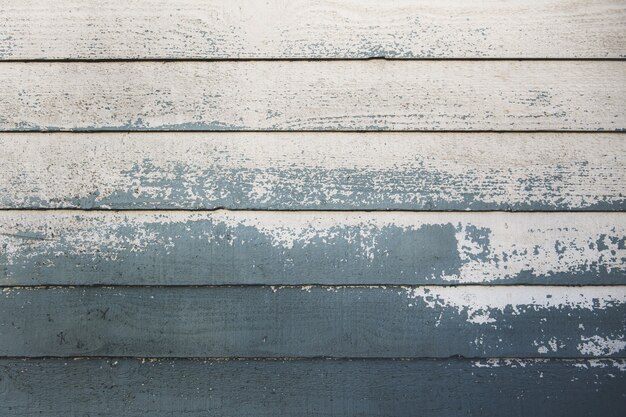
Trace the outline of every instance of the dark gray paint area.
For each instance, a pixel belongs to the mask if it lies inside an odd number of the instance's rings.
[[[536,290],[526,287],[518,287],[510,292],[534,291],[531,303],[509,295],[513,302],[502,307],[488,304],[489,298],[499,299],[508,295],[492,287],[432,287],[415,291],[426,291],[417,297],[411,288],[307,287],[272,288],[268,287],[168,287],[150,288],[129,287],[125,288],[19,288],[6,291],[0,297],[0,356],[93,356],[188,357],[446,357],[457,355],[468,357],[559,357],[626,356],[623,348],[606,348],[605,342],[622,339],[626,314],[626,306],[621,295],[611,296],[611,290],[583,297],[584,302],[575,302],[575,295],[587,291],[561,287]],[[557,301],[553,297],[566,297],[571,302]],[[465,304],[459,305],[449,300],[462,300]]]
[[[520,417],[588,416],[621,417],[626,406],[626,381],[623,362],[603,361],[594,362],[553,360],[545,361],[510,361],[426,360],[396,361],[388,360],[368,361],[356,360],[232,361],[169,360],[146,362],[136,359],[54,360],[0,360],[0,414],[8,416],[88,416],[93,417],[116,416],[234,416],[294,416],[311,417],[340,416],[439,417],[443,416]]]
[[[91,213],[47,212],[23,216],[22,212],[12,212],[3,217],[0,229],[0,284],[5,285],[188,285],[247,284],[287,285],[310,284],[346,285],[355,284],[444,284],[474,282],[500,284],[623,284],[626,280],[626,263],[620,253],[626,244],[626,239],[617,217],[595,224],[593,218],[572,217],[559,225],[545,217],[523,217],[490,215],[494,219],[475,225],[462,214],[427,220],[410,227],[395,223],[393,218],[376,224],[376,216],[369,213],[353,213],[344,218],[323,214],[273,213],[270,226],[253,220],[258,214],[243,212],[189,213]],[[325,217],[327,226],[306,223],[317,216]],[[507,242],[502,246],[491,244],[495,234]],[[295,216],[300,216],[293,233],[289,228]],[[471,273],[463,273],[463,267],[473,265]],[[483,224],[512,231],[495,231]]]

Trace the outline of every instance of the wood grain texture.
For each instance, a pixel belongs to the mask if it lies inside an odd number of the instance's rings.
[[[443,358],[459,355],[465,357],[625,357],[624,325],[626,321],[626,286],[612,287],[466,286],[448,287],[251,287],[227,287],[6,288],[0,295],[0,356],[20,356],[207,357],[351,357],[374,358],[418,357]]]
[[[16,211],[0,211],[0,272],[2,285],[129,284],[135,285],[240,284],[441,284],[447,283],[626,284],[626,213],[527,213],[383,212],[302,212],[232,211],[198,212]]]
[[[361,416],[428,417],[465,416],[501,417],[504,408],[508,417],[598,416],[621,417],[625,407],[626,375],[624,361],[518,360],[468,361],[464,360],[374,361],[315,360],[279,361],[214,361],[180,360],[146,361],[129,359],[87,360],[0,360],[0,413],[18,417],[34,416],[65,417],[70,415],[98,417],[126,415],[152,417],[183,415],[191,417],[213,415],[228,416],[296,416],[300,417]]]
[[[435,0],[382,2],[374,0],[254,1],[183,0],[97,1],[58,0],[54,2],[1,0],[0,5],[0,59],[23,59],[248,58],[368,58],[372,57],[415,58],[618,58],[626,56],[626,8],[622,0],[544,0],[467,2],[462,0]]]
[[[0,208],[214,209],[223,207],[233,209],[364,210],[589,210],[626,211],[626,141],[622,134],[531,133],[222,133],[28,133],[3,133],[0,138]]]
[[[27,63],[13,62],[0,65],[0,131],[99,130],[524,130],[548,130],[613,131],[626,129],[626,63],[618,61],[324,61],[169,62],[103,62]]]

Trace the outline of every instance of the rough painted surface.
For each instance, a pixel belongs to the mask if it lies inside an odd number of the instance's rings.
[[[306,417],[355,416],[423,417],[464,416],[501,417],[504,409],[508,417],[600,416],[621,417],[626,406],[626,376],[624,361],[518,360],[469,361],[465,360],[367,361],[321,360],[269,361],[209,361],[185,360],[143,361],[137,359],[81,360],[0,360],[0,414],[15,416],[120,416],[125,415],[155,417],[178,415],[193,416],[302,416]]]
[[[418,357],[443,358],[458,355],[465,357],[626,357],[624,326],[626,322],[626,287],[590,287],[583,290],[576,287],[500,286],[420,287],[237,287],[9,288],[0,293],[0,356],[234,357]]]
[[[201,212],[15,211],[0,211],[0,272],[2,285],[85,284],[357,284],[492,283],[569,284],[624,284],[626,268],[626,213],[562,213],[557,216],[547,213],[363,212],[279,212],[229,211]]]
[[[67,62],[61,63],[13,62],[0,65],[0,130],[11,131],[90,130],[488,130],[549,130],[614,131],[626,129],[626,65],[619,61],[394,61],[365,61],[125,62]]]
[[[0,59],[215,58],[359,58],[380,57],[403,58],[618,58],[626,56],[626,7],[621,0],[527,0],[521,1],[405,0],[386,2],[371,0],[258,1],[234,0],[178,0],[174,2],[163,0],[124,1],[120,0],[58,0],[53,2],[1,0],[0,8]]]
[[[425,416],[623,416],[626,405],[626,313],[626,3],[622,0],[528,0],[524,1],[400,0],[223,1],[211,0],[60,0],[53,2],[0,0],[0,165],[0,415],[33,416]],[[355,60],[374,57],[401,58],[396,60]]]
[[[186,133],[3,133],[0,138],[0,208],[212,209],[221,207],[239,209],[293,209],[532,210],[626,210],[626,142],[624,134],[534,133]]]

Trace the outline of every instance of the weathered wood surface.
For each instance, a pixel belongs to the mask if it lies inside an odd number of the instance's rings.
[[[93,211],[38,211],[0,210],[0,284],[6,285],[120,284],[124,285],[253,284],[417,284],[433,283],[626,284],[626,213],[552,213],[442,212],[292,212],[244,211],[184,212],[134,211],[127,212]]]
[[[538,133],[224,133],[3,133],[0,138],[0,208],[214,209],[222,207],[235,209],[430,210],[589,210],[626,211],[626,142],[624,134]]]
[[[619,61],[255,61],[227,62],[72,62],[67,63],[13,62],[0,65],[0,130],[10,131],[91,130],[436,130],[548,130],[613,131],[626,129],[626,65]]]
[[[0,5],[0,59],[22,59],[249,58],[368,58],[372,57],[413,58],[618,58],[626,56],[626,7],[621,0],[578,1],[574,0],[488,1],[439,0],[382,2],[377,0],[290,1],[202,0],[85,1],[65,0],[51,2],[1,0]]]
[[[458,355],[465,357],[625,357],[624,325],[626,321],[626,286],[560,287],[521,286],[397,287],[245,287],[187,287],[5,288],[0,296],[0,355],[5,356],[240,357],[352,357],[373,358],[419,357],[442,358]]]
[[[521,417],[588,416],[621,417],[626,406],[626,363],[621,360],[582,361],[562,360],[488,360],[484,361],[450,360],[381,361],[311,360],[281,361],[228,361],[172,360],[144,361],[136,359],[55,360],[0,360],[0,414],[15,416],[125,416],[168,417],[173,415],[198,416],[302,416],[306,417],[345,416],[377,416],[412,417],[469,416],[496,417]]]

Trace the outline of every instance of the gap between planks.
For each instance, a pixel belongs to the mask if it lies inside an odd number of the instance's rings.
[[[370,130],[356,129],[352,130],[340,129],[239,129],[227,129],[215,130],[205,129],[179,130],[167,129],[137,130],[121,129],[62,129],[0,130],[4,134],[51,134],[58,133],[82,135],[87,134],[106,134],[117,133],[122,134],[126,133],[135,134],[166,133],[176,134],[181,133],[237,134],[254,133],[264,134],[279,133],[283,134],[296,133],[310,133],[333,134],[341,133],[358,134],[370,134],[374,135],[388,133],[401,134],[430,133],[443,134],[450,133],[485,134],[489,133],[498,134],[535,134],[548,133],[571,134],[613,134],[617,135],[626,134],[626,129],[608,130],[578,130],[544,129],[525,130],[511,129],[486,129],[478,130],[456,129],[441,130],[431,129],[388,129]]]
[[[173,289],[188,288],[192,289],[229,288],[264,288],[273,290],[284,289],[300,289],[304,290],[315,289],[416,289],[424,287],[454,288],[461,287],[485,287],[494,288],[517,287],[521,288],[530,287],[563,288],[609,287],[614,288],[626,287],[626,284],[545,284],[539,283],[535,284],[521,283],[502,284],[494,285],[489,283],[467,282],[469,283],[447,284],[428,283],[424,284],[351,284],[347,285],[341,284],[333,285],[316,283],[302,284],[273,285],[263,284],[208,284],[204,285],[192,284],[174,284],[170,285],[158,284],[77,284],[51,285],[26,285],[0,284],[0,290],[5,292],[23,290],[81,289],[132,289],[136,288],[157,289]]]
[[[463,130],[459,129],[439,130],[409,130],[405,129],[383,130],[367,130],[359,129],[346,131],[342,129],[312,129],[276,130],[258,129],[236,130],[209,130],[205,129],[191,130],[151,130],[98,129],[94,130],[83,129],[79,130],[30,130],[0,131],[5,134],[16,135],[42,134],[44,135],[60,133],[78,136],[88,134],[120,134],[147,135],[158,133],[170,133],[174,134],[185,133],[201,134],[205,133],[213,135],[246,134],[270,134],[274,133],[283,134],[315,133],[326,134],[359,134],[376,136],[393,133],[394,134],[435,133],[437,134],[456,133],[456,134],[463,133],[475,135],[490,133],[497,134],[508,134],[533,135],[539,133],[580,134],[593,135],[601,134],[604,135],[622,135],[626,134],[626,129],[622,130],[600,130],[596,131],[582,130],[559,130],[555,129],[521,130],[512,129],[502,130],[493,129],[477,130]]]
[[[78,361],[88,361],[103,360],[109,362],[113,362],[117,360],[142,361],[154,363],[174,360],[178,361],[199,362],[226,362],[230,361],[251,362],[319,362],[323,361],[348,362],[383,362],[387,361],[396,362],[417,362],[424,361],[441,362],[456,361],[487,362],[495,360],[500,361],[510,361],[516,363],[528,361],[541,362],[583,362],[595,361],[622,362],[626,363],[626,358],[599,356],[591,356],[582,358],[560,357],[509,357],[505,356],[501,357],[496,356],[488,357],[475,357],[456,355],[445,357],[350,357],[324,356],[298,356],[268,357],[252,356],[248,357],[234,356],[218,356],[198,357],[176,356],[159,357],[139,356],[96,356],[0,356],[0,362],[13,360],[30,361],[61,361],[65,362]]]
[[[105,63],[109,62],[113,63],[134,62],[265,62],[269,61],[290,62],[299,62],[303,61],[307,62],[344,61],[402,61],[406,62],[413,61],[567,61],[596,61],[600,62],[611,61],[626,61],[626,57],[583,58],[518,58],[514,57],[480,58],[473,57],[463,58],[430,58],[426,57],[418,58],[405,58],[378,56],[373,57],[353,58],[239,58],[109,58],[111,59],[101,58],[94,59],[86,58],[56,58],[44,59],[40,58],[34,59],[0,59],[0,65],[4,63],[52,63],[56,62],[63,63]]]
[[[76,212],[127,213],[185,213],[189,212],[200,213],[231,212],[289,212],[305,214],[310,213],[338,213],[342,214],[351,213],[422,213],[426,214],[447,213],[455,213],[485,215],[492,213],[498,213],[557,214],[561,213],[602,214],[608,214],[612,215],[620,213],[626,213],[625,211],[589,210],[579,209],[557,210],[523,210],[508,209],[498,210],[488,209],[484,210],[478,209],[465,210],[453,209],[448,210],[404,209],[387,208],[375,209],[303,209],[273,208],[229,208],[221,206],[213,208],[163,208],[165,209],[153,208],[111,209],[100,207],[87,208],[81,207],[68,207],[64,208],[44,207],[0,207],[0,212],[9,213],[13,212],[17,213],[21,213],[30,211],[35,212],[65,212],[69,213]]]

